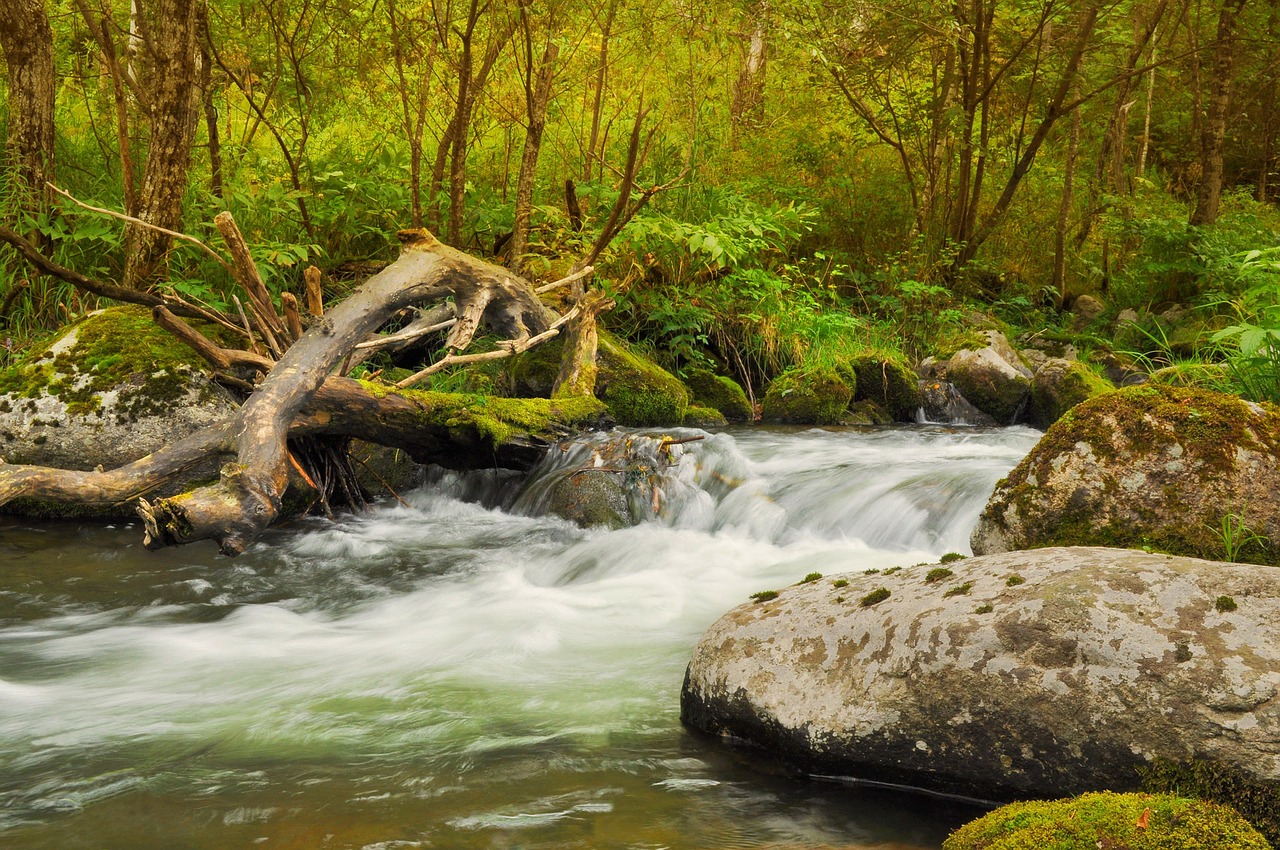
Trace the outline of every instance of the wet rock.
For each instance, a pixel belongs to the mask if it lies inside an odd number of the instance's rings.
[[[793,368],[784,372],[771,382],[762,404],[762,421],[774,424],[809,424],[826,425],[840,422],[853,397],[853,391],[845,379],[830,368],[816,367],[812,368]]]
[[[922,397],[922,410],[925,421],[930,423],[962,425],[993,426],[997,424],[993,418],[970,404],[950,382],[938,380],[924,380],[920,382]]]
[[[724,427],[729,423],[726,418],[718,409],[691,404],[686,410],[682,426],[702,429]]]
[[[888,413],[892,419],[901,422],[914,422],[921,403],[918,375],[899,360],[869,354],[855,357],[850,366],[856,377],[853,385],[855,389],[854,402],[871,401]]]
[[[947,377],[968,401],[1001,424],[1014,424],[1025,410],[1029,400],[1032,374],[1003,335],[996,332],[987,332],[989,345],[981,350],[962,349],[953,355],[947,365]]]
[[[1280,409],[1206,391],[1148,384],[1114,391],[1080,404],[1050,428],[1026,458],[996,487],[970,539],[973,550],[980,554],[1059,545],[1104,545],[1149,547],[1173,553],[1220,559],[1280,563],[1280,552],[1271,541],[1280,540]]]
[[[1115,389],[1111,383],[1097,374],[1085,364],[1060,358],[1050,358],[1035,373],[1032,384],[1031,422],[1039,428],[1046,428],[1079,403]]]
[[[119,468],[203,427],[223,421],[235,413],[238,405],[228,392],[209,380],[195,354],[152,323],[149,313],[139,308],[123,307],[100,311],[87,317],[22,363],[0,373],[0,457],[13,464],[29,464],[80,470]]]
[[[753,417],[752,407],[743,388],[731,378],[716,374],[706,369],[690,369],[684,381],[691,393],[693,403],[700,406],[714,409],[720,413],[725,420],[732,422],[749,422]]]
[[[1271,742],[1280,737],[1280,573],[1269,567],[1233,565],[1126,550],[1067,547],[972,558],[939,569],[921,566],[876,574],[850,573],[784,589],[771,601],[743,604],[709,628],[692,655],[681,697],[682,720],[693,729],[757,745],[807,770],[995,798],[1072,795],[1096,789],[1136,790],[1139,768],[1154,759],[1199,759],[1272,784],[1280,779],[1280,758]]]

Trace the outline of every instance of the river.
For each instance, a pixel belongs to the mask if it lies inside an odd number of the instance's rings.
[[[584,530],[557,518],[533,515],[508,476],[436,474],[426,487],[337,522],[307,520],[273,531],[237,560],[225,559],[208,543],[147,553],[138,527],[31,523],[0,517],[0,846],[16,850],[298,848],[632,848],[680,850],[843,847],[912,850],[932,848],[976,810],[954,802],[786,773],[775,765],[686,733],[679,724],[678,692],[691,649],[708,624],[756,591],[785,586],[814,571],[828,574],[936,560],[945,551],[968,552],[967,537],[995,482],[1022,458],[1040,435],[1029,429],[954,429],[919,426],[887,429],[735,429],[683,445],[658,518],[621,530]]]

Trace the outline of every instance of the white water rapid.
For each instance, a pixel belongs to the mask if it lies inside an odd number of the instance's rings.
[[[537,499],[514,500],[516,486],[506,474],[440,475],[429,486],[357,517],[307,521],[272,534],[235,561],[201,545],[152,553],[141,550],[139,529],[0,522],[0,846],[11,848],[460,848],[700,848],[799,847],[928,848],[970,814],[931,800],[790,777],[680,729],[677,697],[690,649],[708,624],[756,591],[784,586],[815,570],[827,574],[935,560],[946,551],[968,552],[967,537],[992,487],[1039,437],[1029,429],[978,430],[926,426],[879,430],[734,430],[678,447],[678,481],[666,488],[659,516],[630,529],[587,531],[554,517],[528,515]]]

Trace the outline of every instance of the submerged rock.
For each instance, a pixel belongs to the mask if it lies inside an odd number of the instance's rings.
[[[153,323],[148,312],[138,307],[116,307],[94,313],[69,328],[42,350],[37,351],[23,363],[0,372],[0,456],[9,463],[38,465],[77,470],[120,467],[202,428],[233,416],[238,406],[229,393],[208,379],[197,356]]]
[[[1280,410],[1214,392],[1149,384],[1115,391],[1082,403],[1053,425],[1029,454],[995,489],[971,537],[973,551],[983,554],[1057,545],[1101,545],[1147,547],[1180,554],[1219,559],[1280,563],[1280,551],[1272,541],[1280,540]]]
[[[682,721],[693,729],[754,744],[808,770],[993,798],[1070,795],[1098,789],[1137,789],[1139,768],[1155,759],[1202,759],[1269,783],[1280,781],[1280,699],[1280,575],[1273,568],[1226,564],[1126,550],[1068,547],[981,557],[940,566],[832,576],[784,589],[771,600],[741,605],[708,629],[693,654],[681,695]]]

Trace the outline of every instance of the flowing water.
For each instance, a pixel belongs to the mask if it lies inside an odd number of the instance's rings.
[[[925,427],[879,430],[734,430],[675,448],[674,479],[664,484],[658,515],[634,528],[584,530],[557,518],[536,515],[537,499],[504,474],[437,475],[430,485],[353,519],[307,521],[270,534],[239,559],[225,560],[204,544],[146,553],[135,526],[34,525],[0,518],[0,846],[8,848],[511,848],[933,848],[974,810],[947,801],[796,775],[684,732],[679,723],[678,693],[691,648],[708,624],[754,591],[785,586],[816,570],[827,574],[935,560],[946,551],[967,552],[967,536],[994,483],[1028,451],[1038,435],[1027,429],[980,430]],[[555,450],[549,473],[581,459]]]

